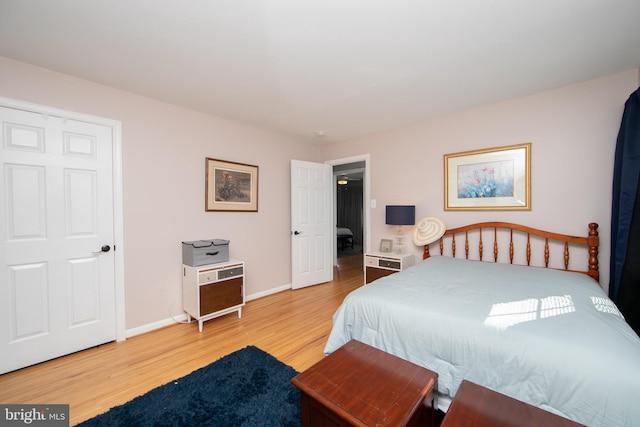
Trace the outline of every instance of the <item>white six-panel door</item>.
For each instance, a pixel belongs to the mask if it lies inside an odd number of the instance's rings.
[[[0,321],[0,374],[116,339],[114,258],[113,159],[113,129],[107,126],[11,108],[0,107],[1,148],[0,207]]]
[[[292,264],[292,288],[296,289],[333,280],[333,248],[335,244],[332,207],[332,168],[328,165],[296,160],[291,160],[291,220]]]

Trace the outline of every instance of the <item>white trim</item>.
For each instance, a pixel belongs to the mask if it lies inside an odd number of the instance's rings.
[[[182,313],[182,314],[175,317],[166,318],[162,320],[147,324],[134,328],[126,330],[126,338],[129,338],[159,329],[168,326],[179,323],[187,323],[187,317],[186,313]],[[197,325],[197,321],[192,319],[192,321]]]
[[[113,198],[114,220],[114,246],[115,268],[115,293],[116,315],[116,341],[124,341],[126,338],[126,333],[125,292],[124,255],[124,227],[123,220],[124,216],[123,205],[122,139],[122,127],[120,122],[114,122],[112,126],[114,142],[113,161]]]
[[[182,314],[144,325],[134,328],[126,330],[126,338],[130,338],[134,336],[149,332],[178,323],[188,323],[186,313],[182,313]],[[258,293],[247,296],[245,300],[246,302],[284,291],[292,290],[291,284],[287,284],[282,286]],[[193,322],[197,324],[197,320],[192,320]]]
[[[0,105],[4,107],[42,114],[111,127],[113,139],[113,172],[114,242],[116,249],[114,253],[114,263],[116,326],[116,341],[124,341],[128,335],[125,329],[125,289],[124,266],[124,244],[123,211],[122,166],[122,125],[119,121],[60,109],[21,101],[9,98],[0,97]]]
[[[246,296],[246,301],[249,301],[257,299],[277,293],[288,290],[292,290],[292,286],[291,284],[287,284],[279,287],[270,289],[265,291],[250,295]]]

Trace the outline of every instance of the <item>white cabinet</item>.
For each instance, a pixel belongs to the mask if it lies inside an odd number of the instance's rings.
[[[415,264],[415,256],[412,254],[400,255],[389,253],[367,253],[365,256],[365,285],[379,278],[395,273]]]
[[[244,269],[244,262],[236,260],[229,260],[228,262],[204,265],[196,267],[183,265],[183,308],[187,315],[190,323],[192,317],[198,321],[199,331],[202,332],[203,322],[211,319],[237,311],[240,319],[242,312],[242,308],[245,304]]]

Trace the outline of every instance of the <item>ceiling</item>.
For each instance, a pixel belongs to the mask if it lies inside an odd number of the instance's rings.
[[[640,0],[107,0],[0,0],[0,55],[217,116],[281,132],[304,142],[321,144],[337,142],[399,127],[440,115],[539,92],[640,67]]]

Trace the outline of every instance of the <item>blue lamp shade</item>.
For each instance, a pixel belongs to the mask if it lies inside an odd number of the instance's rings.
[[[391,225],[415,225],[415,206],[411,205],[386,205],[386,224]]]

